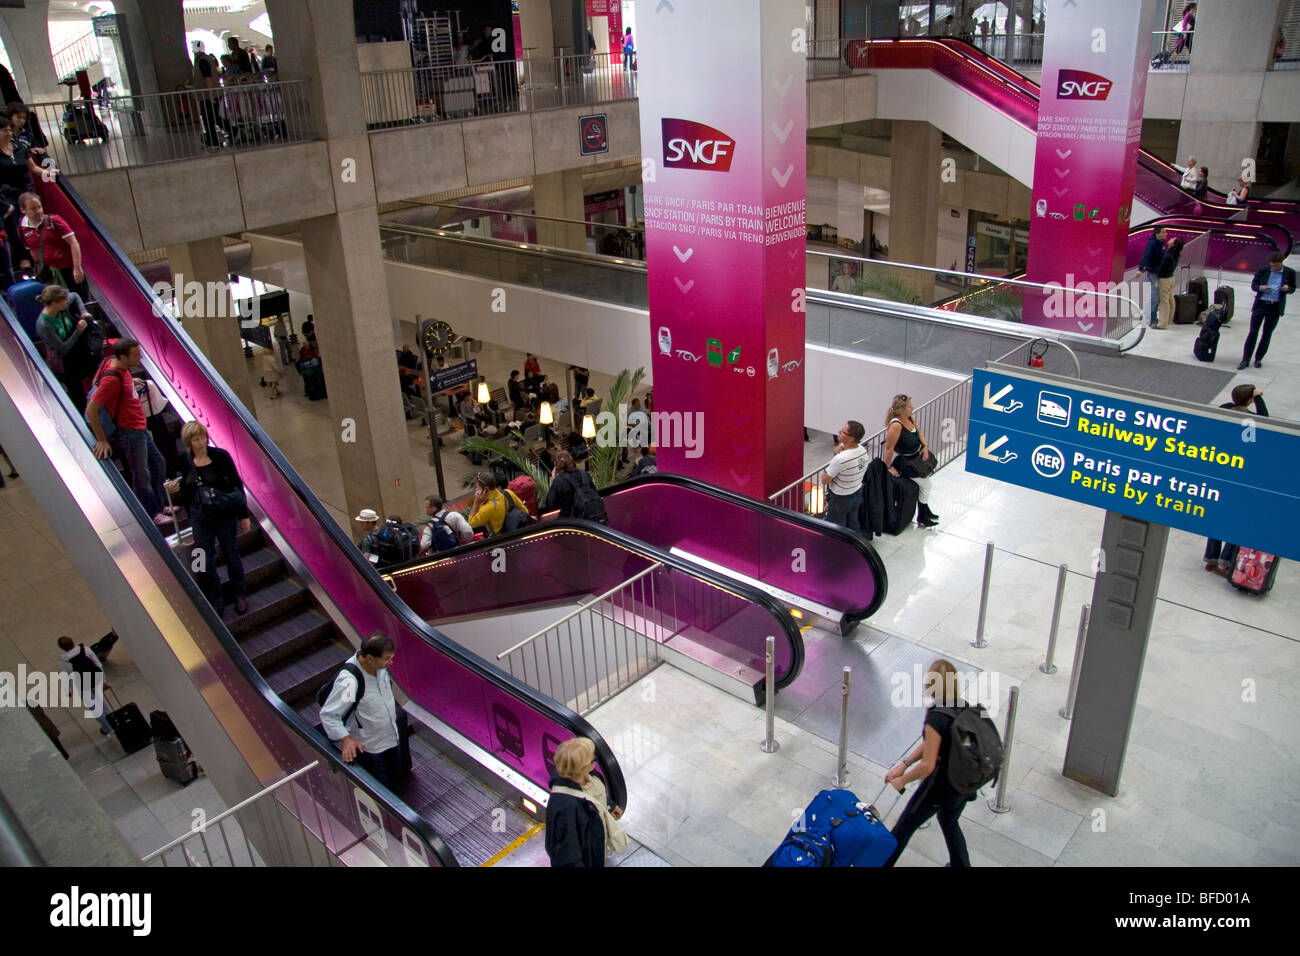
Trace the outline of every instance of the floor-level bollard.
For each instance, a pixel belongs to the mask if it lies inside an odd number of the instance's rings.
[[[1006,728],[1003,740],[1003,756],[1002,763],[999,773],[999,781],[995,800],[989,802],[990,809],[996,813],[1005,813],[1010,809],[1006,802],[1006,791],[1008,785],[1018,700],[1019,688],[1014,685],[1010,691]]]
[[[1081,608],[1076,646],[1066,705],[1059,712],[1061,717],[1067,720],[1071,720],[1076,697],[1089,622],[1090,612],[1090,605],[1084,604]]]
[[[1068,572],[1068,566],[1064,563],[1059,566],[1057,585],[1050,629],[1048,647],[1045,662],[1039,666],[1039,670],[1046,674],[1054,674],[1058,671],[1054,661],[1060,618]]]
[[[995,546],[993,541],[986,543],[986,551],[979,611],[978,615],[976,639],[970,644],[977,648],[985,648],[988,644],[984,639],[985,624]]]
[[[840,729],[838,752],[837,772],[834,782],[837,789],[847,789],[850,783],[847,771],[849,700],[850,689],[851,667],[845,666],[843,670],[841,693],[842,693]]]
[[[765,722],[766,728],[764,740],[760,742],[760,749],[765,753],[774,753],[779,750],[780,744],[774,739],[775,676],[774,652],[775,640],[774,636],[768,636],[765,642],[766,646],[765,659]]]

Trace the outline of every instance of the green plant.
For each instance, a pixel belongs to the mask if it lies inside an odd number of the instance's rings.
[[[613,484],[617,476],[617,464],[623,449],[616,442],[599,443],[600,434],[598,430],[597,439],[589,443],[589,471],[596,487],[601,488]],[[639,385],[644,375],[644,368],[638,368],[634,373],[624,368],[616,377],[602,405],[602,409],[616,416],[620,406],[626,404],[629,398]]]
[[[465,451],[502,458],[533,479],[536,486],[539,503],[545,500],[550,484],[550,474],[534,461],[530,461],[521,451],[502,439],[480,436],[476,436],[462,440],[461,447]],[[463,480],[463,487],[469,488],[473,485],[475,477],[472,473]]]
[[[1023,297],[1013,288],[993,286],[972,293],[954,302],[955,310],[965,314],[1018,322],[1022,320]]]
[[[463,450],[501,458],[532,478],[536,485],[539,504],[544,501],[549,491],[551,475],[534,462],[529,460],[524,453],[503,439],[481,436],[476,436],[462,440],[461,446]],[[617,476],[617,465],[622,449],[617,443],[600,444],[596,439],[589,443],[589,471],[596,487],[601,488],[613,484]],[[644,368],[639,368],[634,372],[624,369],[618,374],[602,404],[602,409],[616,415],[620,405],[626,404],[630,395],[636,390],[644,376]],[[474,475],[465,477],[463,487],[472,487]]]
[[[921,304],[920,296],[914,285],[901,277],[887,273],[873,275],[854,281],[853,294],[885,299],[908,304]]]

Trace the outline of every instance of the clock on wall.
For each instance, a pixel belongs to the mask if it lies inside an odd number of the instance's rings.
[[[436,320],[427,323],[424,327],[423,336],[424,347],[432,355],[443,355],[451,346],[455,335],[452,328],[446,321]]]

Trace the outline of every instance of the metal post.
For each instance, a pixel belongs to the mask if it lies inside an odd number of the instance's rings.
[[[430,457],[434,466],[439,495],[446,501],[448,497],[445,488],[445,482],[440,451],[440,438],[438,434],[433,399],[432,382],[427,350],[424,340],[424,324],[419,314],[415,317],[417,329],[417,343],[423,368],[427,426],[429,430],[432,450]]]
[[[978,615],[976,639],[971,642],[972,647],[985,648],[988,644],[984,639],[985,623],[995,546],[993,541],[989,541],[986,545],[986,551],[979,611]]]
[[[847,773],[848,727],[851,667],[845,666],[843,670],[841,693],[842,693],[841,713],[837,771],[834,782],[837,789],[848,789],[850,781]]]
[[[768,636],[766,640],[765,665],[765,720],[766,732],[765,739],[760,742],[760,749],[765,753],[776,753],[781,745],[774,739],[775,675],[774,653],[775,641],[774,636]]]
[[[1058,712],[1062,718],[1068,720],[1072,719],[1089,623],[1090,613],[1090,605],[1085,603],[1081,608],[1079,626],[1073,665],[1067,696],[1066,705]]]
[[[999,781],[995,800],[989,802],[990,809],[996,813],[1005,813],[1010,809],[1005,800],[1008,783],[1018,702],[1019,688],[1014,685],[1010,690],[1006,728],[1003,739],[1003,756],[1002,763],[999,773]]]
[[[1059,567],[1057,584],[1047,651],[1045,662],[1039,666],[1039,670],[1046,674],[1053,674],[1057,672],[1054,660],[1061,610],[1068,573],[1068,566],[1063,563]]]

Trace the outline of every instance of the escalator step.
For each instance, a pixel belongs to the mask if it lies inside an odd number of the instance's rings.
[[[480,865],[498,854],[528,830],[532,822],[508,805],[498,805],[474,820],[457,832],[451,835],[441,834],[461,865]]]
[[[352,650],[331,642],[318,647],[313,647],[276,664],[262,674],[274,691],[291,706],[295,706],[300,699],[312,694],[353,654]]]
[[[247,633],[289,612],[306,601],[309,592],[299,582],[291,578],[284,578],[249,593],[248,598],[249,610],[243,615],[237,615],[233,603],[225,607],[222,616],[235,636]]]
[[[330,620],[314,608],[308,607],[290,615],[276,620],[265,626],[253,629],[240,637],[240,645],[254,666],[261,671],[319,641],[332,636],[333,632]]]
[[[466,828],[476,819],[484,815],[500,802],[500,797],[488,791],[471,779],[467,779],[421,810],[421,815],[431,822],[439,834],[446,838],[451,834],[455,834]]]
[[[261,548],[241,555],[247,585],[249,589],[260,587],[274,579],[283,576],[283,563],[279,554],[268,548]],[[229,581],[229,569],[223,560],[217,568],[218,579],[224,587]]]

